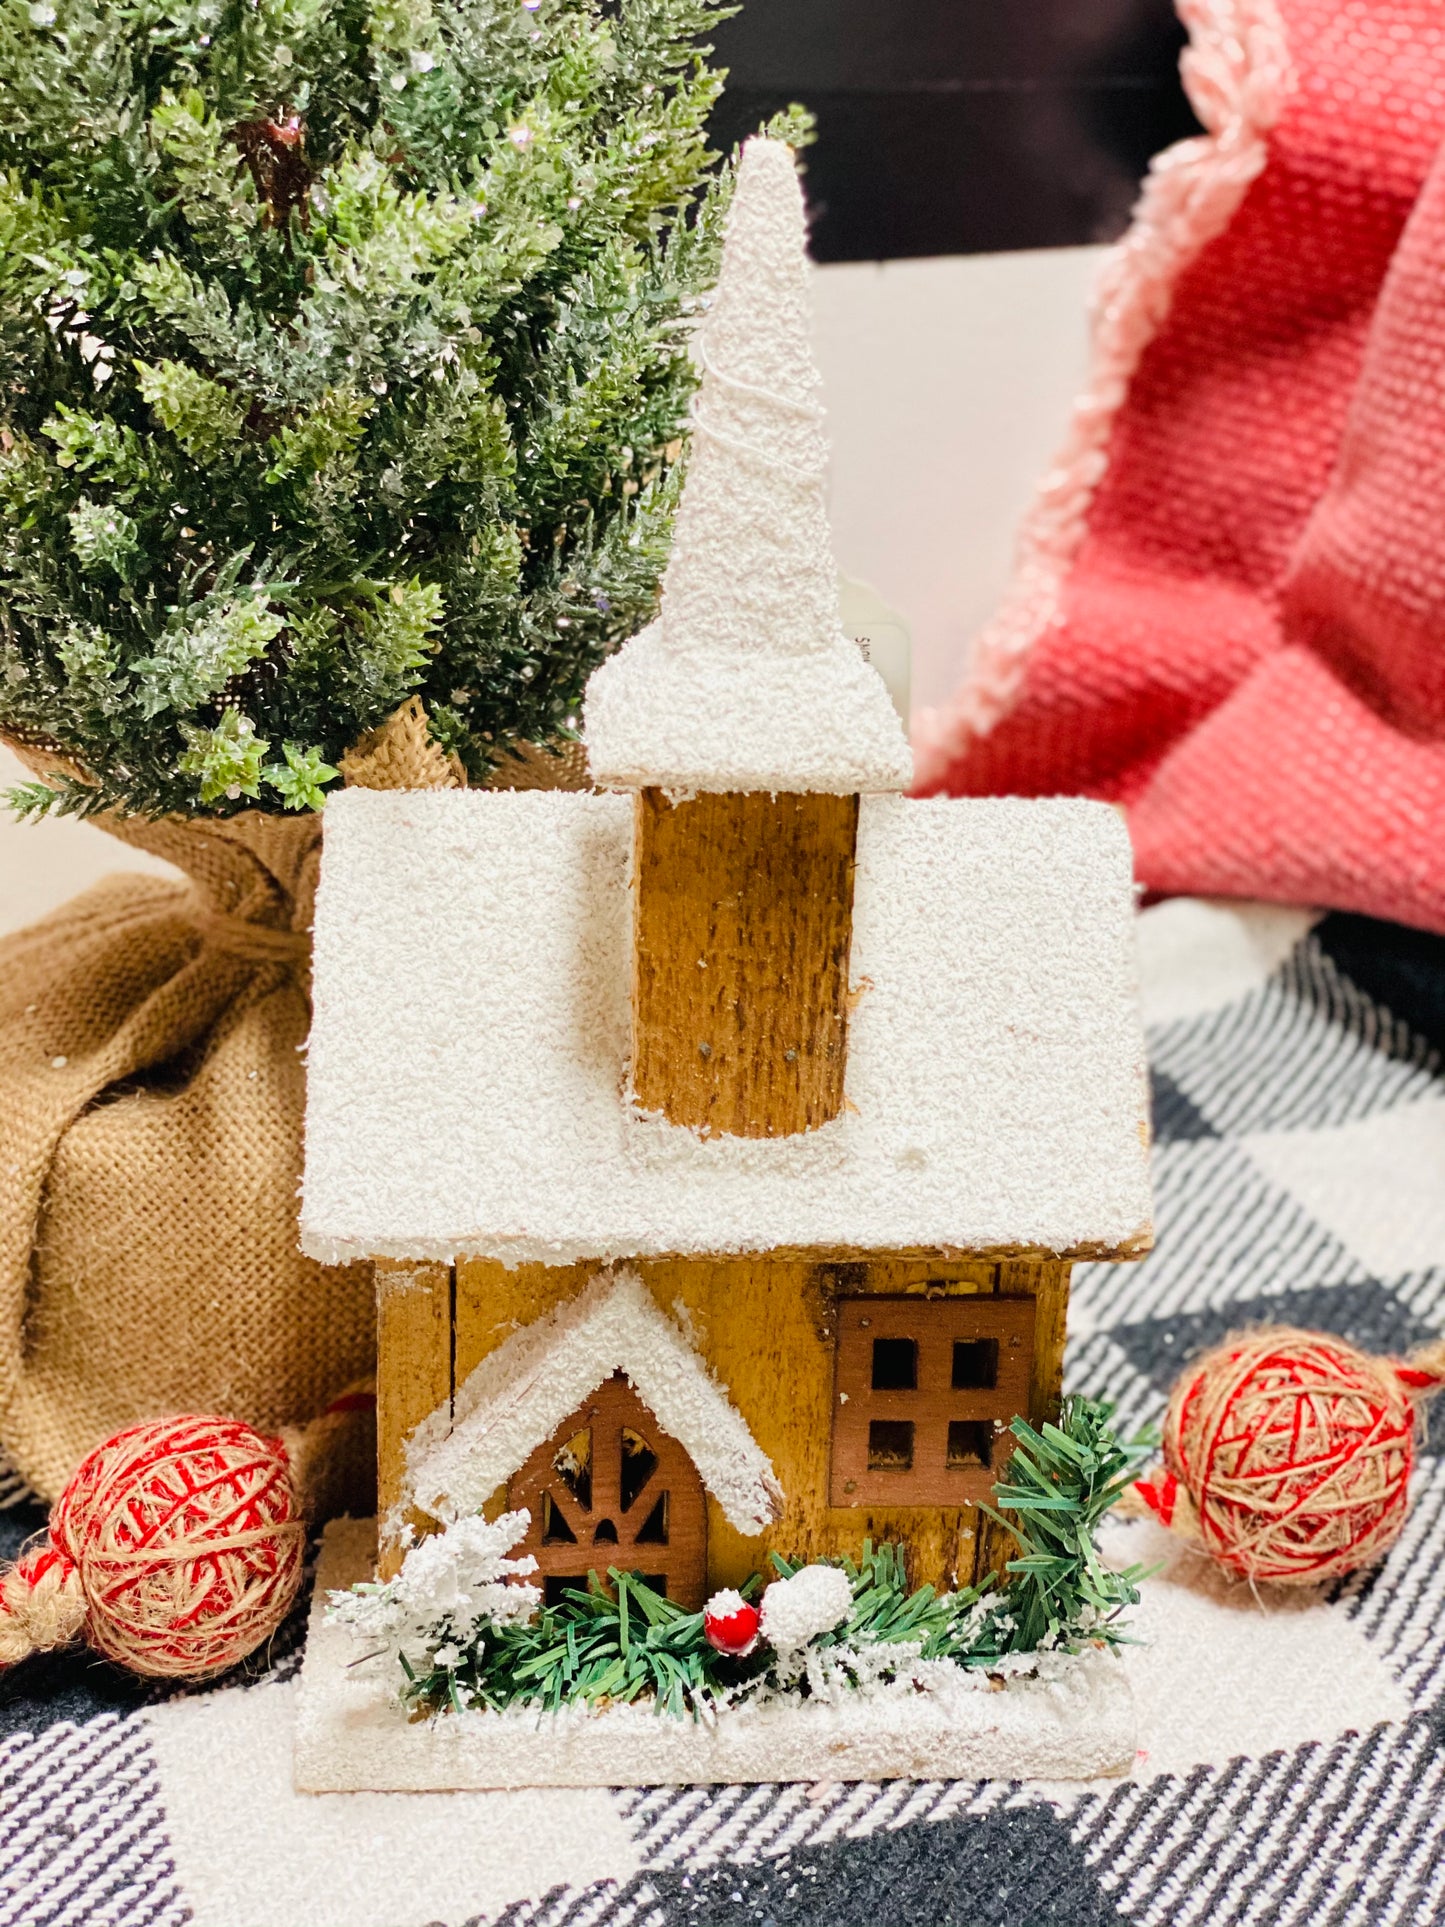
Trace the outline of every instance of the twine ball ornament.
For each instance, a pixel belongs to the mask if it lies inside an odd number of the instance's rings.
[[[1281,1327],[1234,1335],[1193,1363],[1174,1387],[1164,1423],[1165,1476],[1156,1484],[1141,1480],[1135,1490],[1165,1524],[1198,1541],[1227,1571],[1252,1582],[1311,1586],[1377,1563],[1399,1535],[1407,1513],[1418,1401],[1442,1382],[1433,1352],[1406,1363],[1373,1357],[1336,1338]]]
[[[83,1637],[103,1656],[150,1677],[199,1680],[222,1673],[251,1653],[279,1627],[297,1594],[304,1563],[305,1527],[299,1518],[284,1445],[238,1421],[214,1416],[185,1416],[134,1425],[89,1453],[52,1510],[47,1537],[0,1577],[0,1666]]]

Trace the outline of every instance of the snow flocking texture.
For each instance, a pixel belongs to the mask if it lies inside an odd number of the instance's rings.
[[[833,1687],[823,1655],[813,1655],[821,1697],[803,1703],[792,1692],[729,1709],[710,1722],[659,1718],[651,1704],[598,1707],[575,1703],[548,1714],[528,1704],[499,1713],[472,1711],[416,1722],[397,1701],[394,1672],[381,1661],[359,1667],[353,1632],[331,1620],[320,1596],[313,1608],[297,1718],[295,1768],[298,1787],[312,1791],[375,1788],[405,1789],[783,1780],[870,1778],[1089,1777],[1126,1769],[1136,1750],[1136,1722],[1127,1674],[1115,1655],[1091,1650],[1077,1657],[1025,1655],[1035,1677],[1009,1677],[1002,1692],[987,1677],[947,1662],[904,1661],[893,1681]],[[321,1596],[365,1576],[373,1556],[369,1524],[343,1520],[329,1526],[317,1583]]]
[[[434,1655],[443,1664],[447,1639],[465,1645],[483,1623],[502,1625],[527,1621],[542,1601],[540,1589],[524,1580],[537,1566],[532,1557],[508,1557],[528,1528],[526,1511],[505,1514],[492,1523],[477,1515],[458,1519],[443,1533],[425,1536],[410,1548],[397,1575],[385,1584],[364,1584],[356,1590],[331,1592],[327,1617],[395,1665],[403,1653],[412,1661]]]
[[[595,1277],[582,1293],[547,1317],[518,1331],[478,1365],[458,1392],[453,1413],[444,1409],[415,1432],[407,1446],[407,1481],[411,1500],[434,1517],[454,1519],[476,1511],[614,1371],[622,1370],[664,1431],[681,1443],[732,1526],[748,1535],[758,1533],[779,1514],[782,1495],[770,1463],[727,1396],[672,1321],[662,1313],[635,1273],[627,1270]]]
[[[750,790],[855,792],[906,788],[912,774],[907,742],[881,679],[842,632],[826,504],[827,449],[819,377],[810,352],[804,207],[792,153],[783,143],[757,138],[745,146],[730,214],[719,282],[696,349],[703,368],[687,474],[658,619],[591,678],[585,704],[585,734],[593,779],[605,786],[724,791]]]
[[[794,1651],[838,1626],[848,1616],[852,1605],[852,1587],[842,1568],[820,1564],[806,1565],[790,1576],[776,1580],[764,1591],[761,1608],[761,1630],[763,1638],[780,1652]]]
[[[777,1140],[712,1138],[638,1116],[628,1108],[631,800],[621,795],[348,792],[330,803],[317,917],[302,1235],[311,1256],[562,1263],[794,1249],[1026,1248],[1085,1257],[1141,1247],[1148,1237],[1147,1087],[1135,982],[1130,849],[1121,818],[1089,801],[863,799],[859,815],[845,1114],[817,1131]]]

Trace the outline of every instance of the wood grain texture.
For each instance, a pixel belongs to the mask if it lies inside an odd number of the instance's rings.
[[[378,1317],[377,1422],[377,1500],[382,1530],[378,1561],[379,1577],[390,1578],[400,1566],[403,1550],[397,1538],[386,1532],[386,1521],[402,1495],[405,1469],[404,1442],[419,1423],[452,1397],[452,1272],[448,1266],[377,1260],[375,1266]],[[414,1512],[405,1519],[424,1532],[432,1522]]]
[[[994,1289],[995,1270],[970,1262],[952,1266],[917,1260],[825,1263],[769,1260],[657,1261],[641,1269],[661,1305],[683,1304],[702,1352],[772,1463],[785,1494],[783,1513],[763,1536],[740,1535],[710,1503],[709,1567],[713,1586],[738,1585],[775,1551],[791,1558],[812,1559],[844,1553],[856,1556],[866,1538],[903,1543],[915,1583],[953,1584],[961,1564],[966,1579],[973,1565],[975,1509],[971,1504],[917,1507],[882,1504],[836,1508],[829,1501],[835,1337],[840,1305],[852,1296],[922,1292],[970,1297]]]
[[[783,1515],[764,1536],[741,1535],[728,1523],[714,1500],[707,1498],[708,1586],[736,1585],[764,1566],[770,1550],[805,1558],[858,1551],[865,1537],[904,1543],[915,1583],[953,1585],[1000,1565],[1015,1551],[1012,1539],[989,1524],[973,1505],[831,1505],[830,1476],[835,1332],[841,1303],[875,1294],[954,1298],[997,1293],[1033,1300],[1033,1346],[1025,1410],[1034,1423],[1057,1416],[1070,1265],[1056,1261],[956,1259],[923,1256],[859,1258],[838,1253],[803,1257],[650,1260],[636,1266],[663,1311],[685,1320],[689,1336],[771,1460],[786,1493]],[[457,1266],[454,1335],[446,1340],[446,1356],[455,1353],[457,1384],[513,1332],[573,1297],[600,1268],[592,1262],[556,1268],[532,1264],[509,1271],[498,1263],[477,1260]],[[489,1511],[502,1509],[505,1489],[494,1495]]]
[[[659,790],[638,795],[634,855],[634,950],[632,1096],[642,1108],[701,1131],[751,1137],[786,1135],[816,1128],[839,1114],[843,1106],[857,798],[817,794],[705,794],[674,804]]]
[[[613,1374],[536,1450],[508,1483],[507,1508],[528,1510],[532,1520],[519,1550],[536,1558],[539,1579],[585,1587],[590,1571],[604,1581],[609,1567],[639,1571],[674,1601],[695,1612],[707,1597],[707,1514],[702,1481],[684,1448],[661,1429],[621,1372]],[[573,1451],[571,1477],[565,1476],[557,1460],[580,1440],[586,1440],[581,1452]],[[650,1470],[638,1442],[655,1462]]]
[[[456,1385],[459,1390],[476,1366],[521,1326],[531,1324],[577,1294],[600,1267],[591,1261],[562,1267],[528,1263],[509,1270],[499,1261],[482,1259],[460,1260],[456,1268],[454,1353]]]
[[[1070,1263],[1007,1261],[1000,1266],[999,1289],[1002,1295],[1030,1295],[1035,1299],[1036,1312],[1027,1413],[1034,1424],[1057,1421],[1061,1404],[1066,1325],[1072,1267]]]

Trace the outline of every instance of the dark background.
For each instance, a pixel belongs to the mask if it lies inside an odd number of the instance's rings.
[[[1059,246],[1109,240],[1121,231],[1149,159],[1158,149],[1198,128],[1178,81],[1178,54],[1185,40],[1169,0],[747,0],[739,14],[719,26],[714,44],[731,77],[713,128],[719,143],[730,145],[788,102],[800,101],[816,114],[819,135],[806,160],[815,258],[834,261]]]

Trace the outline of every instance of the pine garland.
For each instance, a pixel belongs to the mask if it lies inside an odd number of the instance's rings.
[[[650,1587],[636,1574],[609,1568],[610,1593],[593,1574],[587,1589],[570,1589],[558,1605],[541,1610],[531,1622],[487,1629],[451,1666],[438,1663],[415,1669],[401,1656],[408,1683],[403,1696],[423,1712],[529,1704],[553,1710],[571,1702],[623,1703],[650,1698],[660,1713],[697,1716],[718,1702],[745,1677],[744,1664],[719,1655],[704,1639],[702,1613],[689,1613]],[[743,1591],[751,1596],[761,1583],[755,1576]]]
[[[57,774],[14,798],[22,810],[236,811],[318,808],[345,749],[417,691],[437,739],[480,780],[512,740],[544,742],[568,732],[590,669],[650,615],[667,542],[692,379],[687,320],[714,277],[730,170],[713,171],[704,124],[721,86],[704,43],[718,0],[184,0],[120,7],[103,0],[0,0],[0,735],[63,754],[88,780]],[[796,111],[773,130],[804,139]]]
[[[1152,1447],[1152,1436],[1121,1443],[1110,1430],[1111,1406],[1074,1396],[1064,1401],[1059,1423],[1036,1429],[1018,1418],[1008,1480],[993,1488],[1000,1512],[986,1507],[1020,1542],[1003,1586],[992,1580],[950,1593],[908,1585],[905,1556],[897,1545],[865,1543],[860,1560],[833,1560],[849,1577],[853,1603],[846,1619],[809,1645],[846,1684],[888,1678],[916,1660],[950,1660],[967,1668],[988,1669],[1013,1656],[1041,1652],[1075,1653],[1088,1644],[1117,1647],[1129,1639],[1122,1614],[1138,1600],[1143,1568],[1114,1572],[1100,1562],[1093,1535]],[[420,1713],[533,1704],[550,1710],[575,1701],[595,1703],[651,1699],[659,1713],[699,1718],[748,1693],[770,1688],[808,1692],[808,1681],[795,1664],[785,1671],[766,1645],[743,1659],[721,1655],[705,1639],[702,1613],[691,1613],[652,1590],[638,1575],[613,1569],[606,1588],[597,1576],[525,1621],[481,1621],[469,1641],[432,1642],[424,1661],[401,1655],[404,1699]],[[778,1575],[789,1578],[802,1564],[773,1555]],[[755,1574],[741,1590],[754,1598],[763,1581]]]

